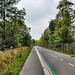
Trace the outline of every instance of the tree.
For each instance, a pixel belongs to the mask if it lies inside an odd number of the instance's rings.
[[[9,14],[8,16],[9,17],[9,21],[10,21],[10,26],[8,22],[7,28],[8,26],[10,27],[11,36],[10,37],[11,37],[11,44],[10,45],[14,45],[15,46],[15,44],[14,43],[16,43],[14,42],[14,39],[17,39],[16,37],[14,38],[14,36],[15,36],[20,33],[21,29],[24,24],[24,21],[25,19],[24,19],[24,16],[26,15],[24,7],[22,10],[19,10],[17,7],[13,7],[9,9],[12,9],[12,12],[11,13],[10,12],[8,12]],[[10,17],[9,16],[10,15]],[[7,30],[8,31],[8,30]],[[8,32],[7,33],[8,33]],[[9,35],[9,34],[8,35]]]
[[[11,8],[13,5],[14,5],[20,1],[21,0],[0,0],[0,20],[2,20],[3,24],[2,22],[3,31],[3,35],[4,45],[6,45],[6,34],[5,36],[6,32],[5,28],[6,24],[6,21],[8,13],[8,11],[11,11],[7,9]]]
[[[38,42],[39,45],[48,45],[49,44],[49,40],[50,34],[49,28],[46,28],[44,31],[44,32]]]
[[[49,28],[45,29],[45,30],[43,34],[39,40],[38,43],[41,45],[58,44],[59,43],[71,43],[73,40],[74,32],[72,31],[74,27],[75,29],[74,23],[73,25],[75,16],[74,15],[74,11],[72,7],[74,4],[71,2],[67,0],[62,0],[59,2],[59,6],[58,4],[57,9],[59,9],[58,15],[57,13],[56,15],[56,19],[50,21],[49,24]]]
[[[49,43],[52,44],[54,43],[54,38],[56,37],[54,37],[55,25],[55,20],[51,20],[49,23],[49,30],[50,32]]]
[[[74,4],[73,3],[68,1],[69,0],[62,0],[59,2],[59,6],[58,4],[57,9],[59,9],[59,11],[57,15],[56,14],[56,18],[58,21],[57,28],[55,29],[59,29],[60,26],[60,34],[61,42],[65,43],[72,42],[72,38],[73,34],[72,31],[72,27],[74,16],[74,12],[72,11],[74,11],[72,7]],[[59,34],[58,35],[59,37]]]
[[[22,26],[20,34],[21,34],[21,41],[20,41],[22,44],[22,46],[30,46],[31,44],[31,36],[29,32],[30,32],[30,28],[28,28],[24,23],[24,26]]]
[[[24,22],[26,13],[25,14],[25,9],[24,8],[21,10],[20,10],[16,7],[14,6],[21,0],[0,0],[0,49],[3,50],[6,48],[10,48],[11,46],[16,47],[18,47],[22,45],[25,46],[30,46],[31,45],[31,41],[30,28],[27,27]]]
[[[55,26],[55,20],[51,20],[49,23],[49,26],[50,34],[54,34]]]
[[[38,40],[32,39],[31,40],[31,44],[35,46],[36,45],[37,45]]]

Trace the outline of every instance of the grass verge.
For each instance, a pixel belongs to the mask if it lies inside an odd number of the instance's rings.
[[[23,47],[21,48],[16,48],[13,50],[3,51],[5,52],[0,51],[0,75],[19,75],[19,73],[22,67],[28,56],[31,51],[32,47]]]
[[[68,55],[72,57],[75,57],[75,55],[74,54],[69,54],[62,51],[57,51],[58,50],[50,49],[51,48],[43,47],[44,48],[57,52],[59,52],[59,53],[65,54],[65,55]],[[41,46],[42,47],[42,46]]]

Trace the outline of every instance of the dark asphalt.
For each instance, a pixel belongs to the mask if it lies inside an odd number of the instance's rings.
[[[46,49],[42,48],[37,46],[36,48],[39,50],[42,55],[46,60],[56,74],[57,75],[75,75],[75,58],[69,57],[71,56],[66,55],[56,52]]]
[[[49,50],[41,47],[36,46],[36,47],[45,59],[56,74],[57,75],[75,75],[75,58],[73,58],[67,55],[60,53]],[[31,52],[23,67],[20,73],[20,75],[44,75],[44,73],[41,65],[35,50],[35,47],[34,47]]]
[[[33,48],[30,54],[23,67],[19,75],[44,75],[44,73],[41,65],[35,50],[35,48]]]

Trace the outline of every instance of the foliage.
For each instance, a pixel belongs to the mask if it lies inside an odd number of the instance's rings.
[[[31,40],[31,44],[34,46],[36,46],[38,43],[37,44],[38,40],[32,39]]]
[[[0,42],[1,40],[0,45],[0,50],[4,50],[6,48],[10,48],[12,45],[15,49],[15,47],[26,46],[30,46],[31,45],[31,41],[30,28],[28,28],[24,22],[25,18],[24,16],[26,15],[24,7],[22,10],[19,10],[15,5],[21,0],[2,0],[4,1],[0,0],[0,9],[1,7],[0,12]]]
[[[31,45],[31,36],[29,32],[30,32],[30,28],[26,28],[28,27],[25,25],[23,26],[22,26],[20,34],[21,34],[21,41],[20,42],[22,43],[23,47],[24,45],[29,46]]]
[[[5,30],[6,24],[6,18],[8,21],[9,17],[10,17],[9,12],[11,15],[12,9],[11,8],[17,3],[21,0],[0,0],[0,19],[2,22],[1,26],[3,29],[2,34],[2,38],[4,41],[4,45],[6,45],[6,28]],[[9,16],[7,16],[8,14]]]
[[[49,23],[49,26],[50,34],[53,34],[55,29],[55,20],[51,20]]]
[[[73,38],[72,28],[74,16],[74,12],[72,11],[74,11],[72,7],[74,4],[73,3],[68,1],[69,0],[62,0],[59,2],[59,6],[58,4],[57,9],[59,9],[59,11],[57,15],[56,14],[57,17],[55,18],[59,20],[58,21],[57,29],[61,29],[60,30],[60,33],[57,35],[60,37],[61,41],[59,42],[65,43],[72,42],[72,38],[73,40],[72,36]],[[56,29],[56,31],[57,31],[57,30]],[[60,35],[59,36],[59,34],[60,34]],[[59,30],[58,30],[58,31],[59,31]]]
[[[15,48],[14,50],[10,50],[2,52],[0,50],[0,59],[1,57],[0,62],[0,75],[19,75],[19,73],[24,63],[28,56],[31,51],[32,47],[23,47],[19,48]]]
[[[48,45],[49,44],[49,40],[50,34],[49,28],[46,28],[42,36],[38,42],[38,44],[43,45]]]
[[[55,25],[55,20],[51,20],[49,23],[49,28],[50,34],[48,35],[50,35],[49,39],[49,43],[52,44],[54,43],[55,38],[54,34],[56,23]]]
[[[74,9],[71,7],[75,4],[67,0],[62,0],[59,2],[59,6],[58,4],[57,9],[59,9],[58,13],[56,14],[56,18],[55,19],[50,21],[49,23],[49,27],[46,29],[45,29],[43,34],[39,40],[38,43],[40,45],[47,45],[48,46],[50,44],[67,43],[69,43],[73,42],[74,30],[75,29],[74,20],[75,16],[74,15]]]

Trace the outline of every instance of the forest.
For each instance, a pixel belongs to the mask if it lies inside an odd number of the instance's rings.
[[[39,45],[47,45],[48,46],[50,44],[54,44],[65,43],[63,44],[68,43],[70,43],[75,42],[75,38],[74,40],[75,36],[74,38],[75,32],[75,11],[73,7],[74,5],[75,4],[67,0],[61,0],[58,5],[57,7],[58,11],[57,15],[56,13],[56,18],[55,19],[51,19],[49,22],[49,26],[45,29],[41,37],[38,42]]]
[[[25,21],[26,12],[25,8],[21,9],[20,11],[16,5],[22,0],[0,0],[0,75],[19,75],[20,71],[21,71],[22,67],[30,53],[33,47],[34,46],[38,45],[40,46],[49,47],[54,50],[55,48],[59,48],[59,52],[61,50],[69,54],[74,54],[74,58],[75,56],[75,10],[73,6],[75,5],[75,4],[67,0],[60,0],[58,6],[57,5],[58,12],[55,17],[55,19],[50,19],[49,24],[49,25],[44,31],[39,40],[32,39],[31,34],[30,36],[30,32],[31,28],[26,26]],[[53,48],[50,47],[54,46],[53,47]],[[73,45],[71,44],[74,43]],[[66,44],[67,43],[69,44]]]
[[[31,46],[31,37],[30,32],[31,28],[29,27],[27,27],[26,23],[25,25],[25,20],[26,12],[25,8],[24,8],[20,10],[18,9],[17,4],[21,1],[19,0],[0,0],[0,75],[19,75],[19,73],[22,68],[22,67],[26,60],[29,54],[30,53],[33,46]]]
[[[26,12],[25,8],[24,8],[20,10],[19,10],[17,6],[16,8],[16,6],[20,0],[0,0],[0,50],[2,50],[2,51],[6,49],[9,49],[11,47],[16,48],[17,47],[26,46],[30,46],[31,42],[31,37],[30,32],[31,28],[26,26],[25,22],[24,22],[26,14]]]

